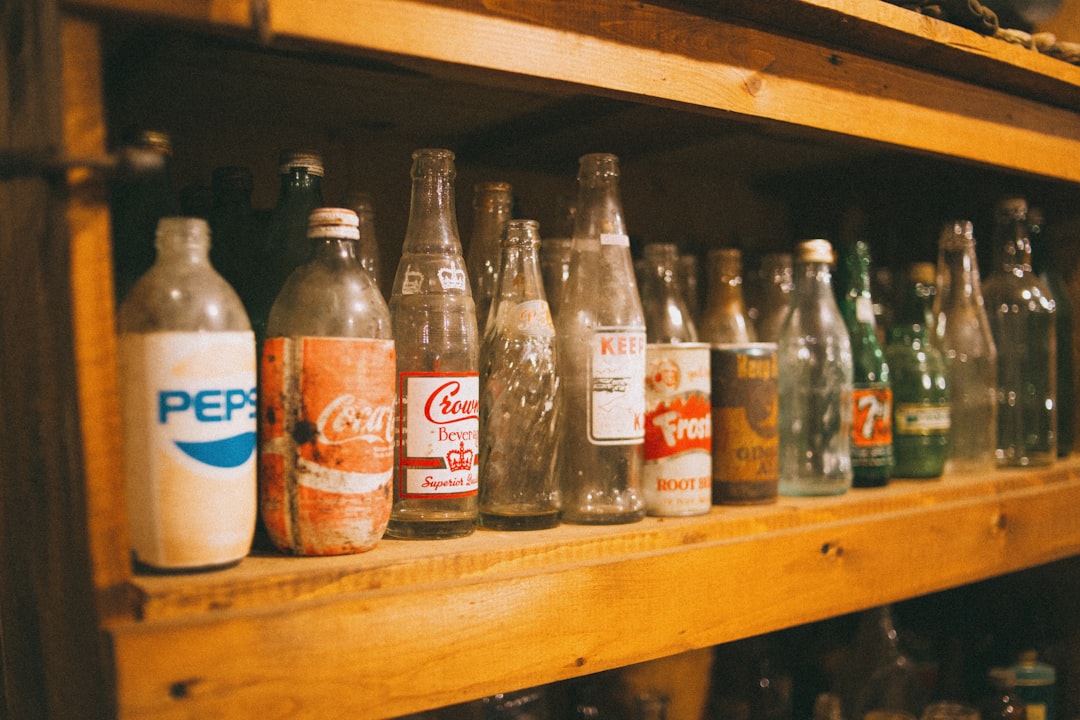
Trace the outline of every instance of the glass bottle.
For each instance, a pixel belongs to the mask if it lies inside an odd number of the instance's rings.
[[[747,343],[756,340],[756,333],[748,318],[743,298],[742,283],[742,252],[735,248],[714,248],[708,252],[708,272],[709,276],[708,303],[702,318],[700,335],[703,342],[715,344]]]
[[[212,199],[209,217],[209,222],[212,238],[211,259],[214,266],[237,292],[250,311],[251,285],[259,269],[259,259],[256,254],[252,207],[253,175],[251,169],[244,166],[221,166],[213,170],[211,183]]]
[[[285,151],[280,154],[279,171],[280,189],[278,199],[267,220],[267,236],[263,250],[265,271],[255,289],[252,318],[257,338],[262,339],[270,309],[284,283],[294,270],[309,259],[312,249],[307,237],[309,214],[324,205],[322,193],[323,162],[321,155],[307,151]]]
[[[827,240],[817,239],[800,242],[794,256],[794,293],[778,342],[779,446],[779,492],[783,495],[840,495],[850,488],[853,479],[850,454],[852,411],[853,362],[850,338],[832,291],[830,267],[834,260],[832,246]]]
[[[1057,457],[1064,457],[1070,454],[1075,442],[1075,415],[1074,396],[1075,388],[1073,346],[1073,307],[1066,279],[1051,258],[1049,242],[1045,232],[1045,223],[1041,209],[1032,206],[1028,211],[1029,233],[1032,250],[1031,268],[1050,291],[1055,303],[1057,426]]]
[[[950,449],[945,472],[979,472],[994,468],[997,434],[997,352],[984,305],[977,262],[972,224],[968,221],[957,220],[945,223],[940,235],[934,314],[936,343],[945,357],[950,398]]]
[[[792,257],[790,253],[770,253],[763,256],[761,264],[761,273],[763,284],[762,302],[759,317],[756,324],[757,339],[762,342],[776,342],[779,336],[780,327],[787,312],[794,286],[793,277]]]
[[[646,329],[646,400],[643,487],[647,514],[661,516],[683,516],[709,513],[712,502],[712,425],[709,345],[697,342],[696,330],[678,284],[679,254],[675,244],[653,243],[644,247],[644,271],[641,295]]]
[[[892,392],[890,370],[878,338],[869,278],[870,254],[868,245],[864,241],[858,240],[842,246],[834,290],[850,337],[854,370],[851,455],[854,487],[880,487],[887,484],[893,468]]]
[[[677,284],[686,303],[691,318],[696,324],[700,324],[701,312],[701,301],[700,297],[701,283],[700,267],[697,255],[693,254],[681,254],[678,259]]]
[[[553,319],[557,323],[559,310],[564,292],[570,276],[570,265],[573,247],[573,232],[576,213],[576,199],[561,194],[557,199],[557,218],[555,232],[542,239],[540,251],[541,270],[546,294]]]
[[[997,350],[997,417],[998,429],[996,458],[998,466],[1033,466],[1051,464],[1056,458],[1056,347],[1055,306],[1047,286],[1031,271],[1031,248],[1028,234],[1027,203],[1021,198],[1011,198],[999,203],[995,214],[994,247],[999,251],[997,268],[989,275],[983,290],[991,330]]]
[[[343,197],[343,206],[354,211],[357,215],[359,224],[358,228],[359,236],[357,247],[358,258],[362,267],[367,270],[375,282],[377,287],[382,291],[383,285],[381,273],[380,254],[376,225],[374,201],[370,193],[359,191],[350,191]]]
[[[497,271],[497,285],[480,354],[480,390],[479,512],[481,525],[498,530],[528,530],[554,527],[559,521],[559,488],[554,466],[556,454],[559,379],[554,328],[544,293],[538,258],[540,239],[536,220],[510,220],[506,225],[503,239],[501,267]]]
[[[158,255],[152,267],[137,281],[119,308],[119,373],[128,517],[133,554],[138,564],[160,570],[192,570],[233,565],[249,552],[256,521],[255,403],[256,363],[254,337],[240,298],[209,263],[209,229],[204,219],[169,217],[159,220],[155,240]]]
[[[480,702],[482,720],[546,720],[550,717],[550,713],[547,689],[543,686],[539,686],[516,691],[498,694],[483,698]]]
[[[319,208],[310,214],[308,233],[314,257],[291,273],[271,308],[260,368],[260,513],[270,539],[280,551],[300,555],[333,555],[363,552],[376,546],[386,527],[391,505],[395,387],[395,350],[388,307],[368,273],[360,266],[358,254],[358,218],[353,211],[342,208]]]
[[[1016,675],[1010,668],[991,668],[988,672],[989,691],[980,707],[982,720],[1027,720],[1026,704],[1016,693]]]
[[[562,377],[562,413],[558,464],[562,499],[562,519],[568,523],[611,524],[639,521],[646,514],[641,488],[644,432],[646,339],[644,317],[634,275],[618,185],[619,176],[618,159],[615,155],[598,153],[583,156],[580,161],[578,211],[576,217],[570,279],[560,313],[557,336]]]
[[[932,302],[936,266],[927,262],[916,262],[908,265],[905,286],[895,313],[895,321],[888,331],[888,343],[884,352],[890,369],[893,394],[893,422],[894,476],[906,478],[935,478],[942,475],[948,456],[950,429],[950,404],[945,361],[941,353],[931,342]]]
[[[390,301],[394,337],[397,341],[397,365],[400,406],[395,461],[394,506],[386,533],[401,538],[447,538],[472,534],[477,523],[477,476],[480,337],[456,220],[454,185],[454,153],[443,149],[419,149],[412,154],[410,213]]]
[[[901,650],[890,606],[885,605],[860,613],[858,627],[842,686],[848,697],[845,704],[851,708],[851,718],[862,718],[870,711],[890,711],[906,713],[917,718],[930,699],[917,667]]]
[[[1010,668],[1014,676],[1016,695],[1025,703],[1027,720],[1055,720],[1056,714],[1054,698],[1056,681],[1056,670],[1053,666],[1039,660],[1037,652],[1029,649],[1019,653],[1017,660]]]
[[[117,300],[123,300],[134,284],[155,262],[155,240],[158,222],[162,217],[181,216],[180,203],[172,185],[171,173],[172,143],[169,133],[158,130],[138,130],[125,142],[124,146],[158,154],[161,160],[154,170],[128,177],[121,176],[110,185],[110,214],[112,226],[112,240],[115,290]]]
[[[476,316],[479,330],[483,333],[486,327],[488,312],[498,284],[497,276],[500,262],[500,243],[506,221],[510,219],[513,202],[512,187],[508,182],[479,182],[474,186],[473,209],[473,222],[466,257],[466,263],[476,308]]]

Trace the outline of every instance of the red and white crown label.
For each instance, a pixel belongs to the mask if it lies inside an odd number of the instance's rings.
[[[458,497],[476,494],[478,486],[477,457],[479,446],[479,379],[477,373],[402,373],[400,377],[401,405],[401,426],[398,439],[401,470],[398,480],[400,497],[422,497],[427,496]]]

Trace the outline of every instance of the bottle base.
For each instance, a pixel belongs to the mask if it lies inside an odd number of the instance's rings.
[[[870,488],[878,488],[887,486],[891,476],[880,476],[862,477],[856,476],[853,480],[852,487],[861,489]]]
[[[557,510],[549,511],[527,512],[480,512],[480,524],[483,528],[499,531],[523,531],[548,529],[558,526],[560,522],[559,514]]]
[[[390,519],[385,533],[386,537],[401,539],[446,539],[469,536],[476,530],[476,520],[471,517],[460,519],[400,520]]]
[[[817,480],[815,481],[797,481],[787,482],[781,481],[779,485],[779,495],[784,496],[804,497],[825,496],[832,496],[844,494],[851,488],[851,480],[834,481],[830,480]]]
[[[562,522],[570,524],[595,525],[607,525],[635,523],[643,520],[646,514],[644,509],[636,511],[604,512],[578,513],[569,513],[564,511],[561,516]]]

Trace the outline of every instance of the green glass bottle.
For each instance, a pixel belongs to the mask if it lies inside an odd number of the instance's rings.
[[[908,478],[936,478],[942,475],[948,457],[950,430],[950,407],[945,360],[940,351],[932,345],[932,307],[936,269],[932,262],[915,262],[908,266],[904,288],[888,336],[885,357],[889,367],[893,399],[893,443],[894,461],[893,476]]]
[[[851,458],[853,474],[853,487],[878,487],[886,485],[893,471],[892,396],[889,367],[878,339],[869,279],[870,255],[867,244],[862,240],[843,245],[837,271],[837,302],[850,336],[854,368]]]

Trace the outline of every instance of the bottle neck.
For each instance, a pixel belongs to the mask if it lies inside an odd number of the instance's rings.
[[[307,169],[300,167],[292,167],[288,173],[281,174],[280,193],[282,198],[287,198],[295,196],[309,196],[314,195],[321,198],[321,176],[311,173]]]
[[[1004,241],[1000,245],[1001,256],[1000,261],[1001,265],[1005,271],[1015,274],[1031,273],[1031,246],[1027,228],[1026,219],[1013,218],[1009,220],[1003,228]]]
[[[172,217],[159,221],[155,242],[157,264],[209,265],[208,257],[210,245],[209,235],[204,221],[188,218]]]
[[[313,248],[313,256],[316,262],[332,265],[354,265],[359,266],[359,259],[357,251],[357,241],[350,238],[328,237],[312,238]]]
[[[824,262],[807,262],[796,264],[793,279],[795,296],[800,299],[815,299],[824,294],[831,296],[832,290],[832,274],[829,264]]]
[[[978,267],[973,244],[966,244],[959,247],[947,247],[942,250],[942,264],[945,271],[940,274],[941,280],[941,285],[938,289],[939,296],[948,303],[973,299],[981,295]]]
[[[599,174],[581,179],[578,210],[575,216],[574,235],[575,239],[581,238],[600,239],[606,235],[627,235],[618,190],[617,176]]]
[[[457,230],[453,178],[453,171],[431,169],[413,177],[410,210],[402,252],[427,253],[460,251],[460,241]]]

